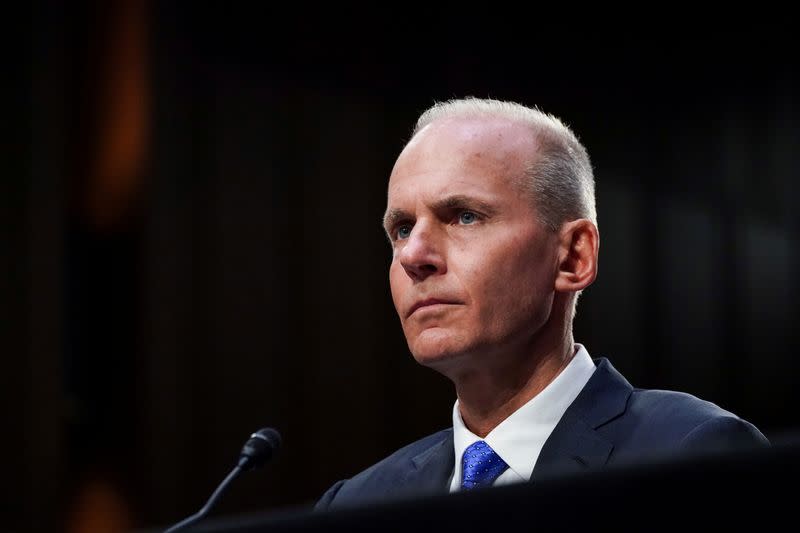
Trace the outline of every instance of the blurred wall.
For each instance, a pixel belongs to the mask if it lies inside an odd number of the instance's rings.
[[[267,424],[281,430],[285,444],[275,462],[238,480],[215,512],[239,513],[310,504],[334,481],[357,472],[401,445],[448,425],[454,394],[447,380],[412,362],[387,290],[390,250],[380,227],[388,175],[418,113],[436,101],[467,94],[517,100],[563,117],[586,143],[595,165],[602,242],[599,279],[582,297],[574,334],[596,356],[607,356],[637,386],[683,390],[711,400],[750,420],[776,441],[794,433],[799,422],[793,353],[798,286],[796,151],[800,134],[797,67],[787,27],[776,25],[723,33],[688,27],[678,41],[645,29],[601,34],[554,28],[547,32],[487,14],[434,14],[422,25],[415,16],[249,10],[242,6],[153,5],[130,0],[113,6],[42,4],[34,12],[23,101],[25,138],[2,190],[3,242],[1,315],[8,370],[5,382],[12,478],[21,486],[2,501],[13,531],[60,529],[86,531],[167,525],[197,510],[230,468],[249,433]]]

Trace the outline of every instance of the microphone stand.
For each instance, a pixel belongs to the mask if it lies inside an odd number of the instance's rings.
[[[233,480],[243,471],[258,467],[272,457],[273,453],[280,447],[281,441],[280,434],[272,428],[263,428],[253,433],[242,449],[238,463],[216,489],[203,507],[196,513],[167,529],[164,533],[173,533],[183,529],[193,524],[207,515]]]
[[[242,463],[246,462],[246,458],[242,458],[239,465],[233,468],[231,471],[215,490],[206,503],[198,512],[190,516],[166,530],[164,533],[173,533],[185,528],[201,519],[207,515],[219,499],[230,484],[242,471]]]

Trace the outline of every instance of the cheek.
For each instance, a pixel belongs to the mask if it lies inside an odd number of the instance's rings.
[[[480,299],[481,319],[489,322],[537,319],[543,308],[548,306],[549,298],[554,286],[554,274],[546,259],[535,250],[522,248],[519,253],[504,253],[490,254],[498,260],[488,263],[484,263],[480,269],[473,269],[472,274],[481,276],[480,282],[474,285],[479,293],[474,296]]]
[[[402,300],[402,295],[409,279],[402,267],[399,263],[393,262],[390,267],[389,272],[389,279],[391,294],[395,308],[399,310],[399,305]]]

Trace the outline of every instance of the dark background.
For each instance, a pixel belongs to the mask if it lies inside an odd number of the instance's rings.
[[[596,356],[608,356],[635,386],[684,390],[719,404],[753,422],[774,441],[790,438],[800,425],[794,324],[798,309],[797,161],[800,134],[796,40],[788,20],[692,23],[645,19],[629,24],[577,24],[570,13],[555,16],[524,9],[386,7],[385,11],[239,4],[151,3],[129,0],[113,3],[37,1],[20,25],[24,35],[10,52],[21,60],[7,79],[23,80],[9,105],[19,121],[0,189],[0,338],[3,361],[4,530],[114,531],[170,524],[197,510],[233,465],[243,441],[258,427],[273,426],[283,434],[284,447],[271,465],[238,479],[215,513],[245,513],[312,504],[331,483],[360,470],[403,444],[449,425],[454,392],[446,379],[412,362],[387,290],[390,250],[380,227],[387,178],[418,114],[437,100],[470,95],[515,100],[555,114],[571,125],[589,149],[595,166],[601,246],[600,277],[581,299],[574,334]]]

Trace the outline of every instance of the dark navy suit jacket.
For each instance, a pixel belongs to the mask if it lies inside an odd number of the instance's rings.
[[[532,481],[606,466],[675,456],[682,453],[723,452],[739,448],[770,445],[763,434],[752,424],[711,403],[681,392],[635,389],[605,358],[595,359],[596,370],[584,388],[567,410],[545,443],[537,460],[531,477]],[[322,510],[389,500],[449,492],[449,482],[454,466],[453,433],[451,428],[426,437],[405,447],[350,479],[339,481],[330,488],[317,503],[315,509]]]

